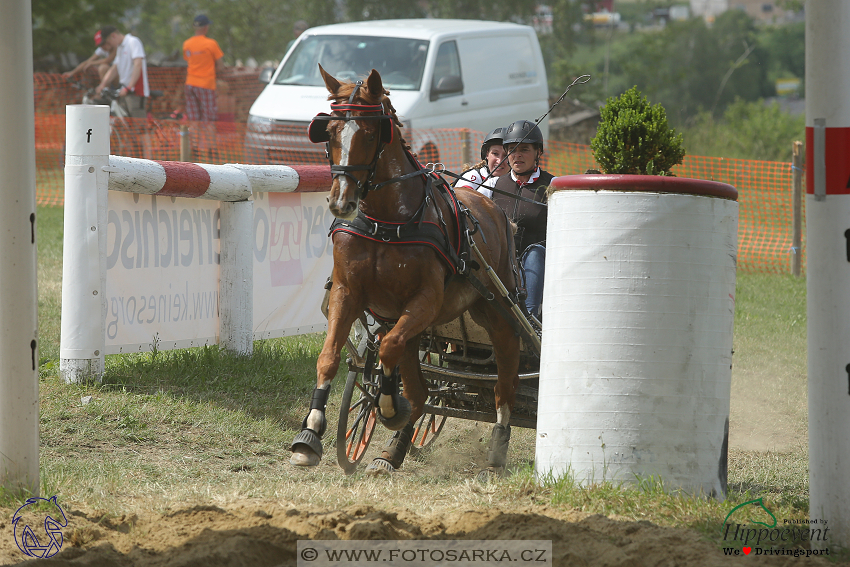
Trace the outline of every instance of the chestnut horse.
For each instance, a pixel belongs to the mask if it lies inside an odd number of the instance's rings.
[[[316,466],[322,457],[321,438],[326,428],[325,406],[331,382],[341,363],[341,352],[354,322],[368,309],[383,320],[396,321],[380,342],[379,355],[383,374],[376,406],[379,420],[395,433],[379,458],[368,466],[369,473],[391,473],[400,467],[409,447],[415,421],[422,415],[429,387],[421,372],[418,356],[421,333],[431,326],[448,323],[467,311],[489,334],[494,349],[498,375],[495,391],[497,421],[493,429],[488,457],[489,471],[500,472],[505,466],[510,435],[510,418],[518,383],[520,339],[506,310],[495,303],[503,299],[477,259],[482,257],[509,290],[518,291],[515,251],[505,213],[486,196],[467,188],[452,190],[436,175],[419,165],[400,136],[400,125],[378,72],[373,69],[366,80],[355,83],[338,81],[320,67],[334,114],[317,116],[309,128],[312,141],[326,141],[334,177],[329,195],[329,209],[337,219],[332,228],[334,266],[329,298],[327,336],[317,362],[317,384],[308,415],[293,442],[291,465]],[[462,250],[468,231],[482,256],[469,259],[469,244]],[[403,383],[403,398],[398,392],[398,375]],[[433,243],[445,239],[443,251]],[[394,237],[413,233],[403,242]]]

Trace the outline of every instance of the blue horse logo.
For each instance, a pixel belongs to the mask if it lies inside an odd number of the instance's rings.
[[[64,539],[61,529],[67,527],[68,521],[64,512],[57,502],[57,495],[49,499],[34,497],[28,499],[15,513],[12,520],[16,544],[25,555],[37,558],[49,558],[58,553],[63,545]],[[59,513],[50,511],[44,521],[44,531],[45,539],[41,540],[31,526],[23,522],[20,514],[29,507],[34,507],[26,511],[35,515],[39,512],[32,509],[41,502],[52,504]],[[56,518],[62,517],[60,521]]]

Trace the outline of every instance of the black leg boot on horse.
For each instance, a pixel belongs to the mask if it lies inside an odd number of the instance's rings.
[[[400,468],[409,449],[414,431],[414,425],[410,420],[412,409],[410,402],[399,394],[399,369],[397,366],[390,376],[382,375],[381,380],[381,389],[376,404],[378,420],[386,427],[395,432],[382,452],[381,457],[375,459],[366,469],[367,474],[373,475],[390,474]],[[391,418],[386,416],[392,412]]]
[[[366,467],[366,473],[373,476],[392,474],[401,467],[403,462],[410,447],[414,432],[414,423],[408,423],[400,430],[395,432],[382,452],[381,457],[375,459]]]
[[[376,402],[377,416],[379,421],[388,429],[392,431],[399,431],[407,425],[410,419],[412,409],[410,402],[399,393],[399,384],[400,380],[398,367],[396,367],[390,375],[382,374],[380,381],[380,390]]]
[[[324,389],[314,388],[311,403],[310,410],[302,423],[302,429],[294,438],[290,448],[294,452],[289,463],[299,466],[315,466],[319,464],[323,453],[322,440],[327,424],[325,413],[330,387]]]

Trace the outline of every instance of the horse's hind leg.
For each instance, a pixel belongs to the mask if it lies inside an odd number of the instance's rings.
[[[519,369],[520,340],[514,331],[512,326],[491,309],[487,317],[489,324],[488,329],[493,346],[497,365],[498,378],[494,390],[495,396],[497,420],[492,430],[487,459],[488,468],[484,476],[494,473],[502,474],[507,463],[507,456],[511,432],[510,419],[516,396],[516,392],[519,386],[518,367]]]
[[[420,342],[420,337],[416,336],[408,341],[400,365],[401,374],[404,379],[404,395],[411,403],[412,408],[409,420],[401,430],[395,432],[383,450],[380,457],[376,458],[366,469],[367,474],[377,475],[391,473],[400,468],[409,449],[414,432],[414,424],[422,415],[427,397],[428,385],[422,374],[418,358]]]

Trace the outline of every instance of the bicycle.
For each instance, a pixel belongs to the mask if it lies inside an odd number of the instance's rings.
[[[143,157],[147,159],[174,160],[179,159],[180,145],[180,114],[174,112],[165,117],[156,117],[148,110],[145,126],[140,129],[136,118],[131,118],[128,111],[122,103],[119,95],[120,89],[106,87],[98,94],[94,88],[88,88],[78,81],[68,80],[74,88],[83,91],[82,104],[95,104],[110,106],[110,153],[130,157]],[[150,90],[150,99],[163,97],[163,90]]]

